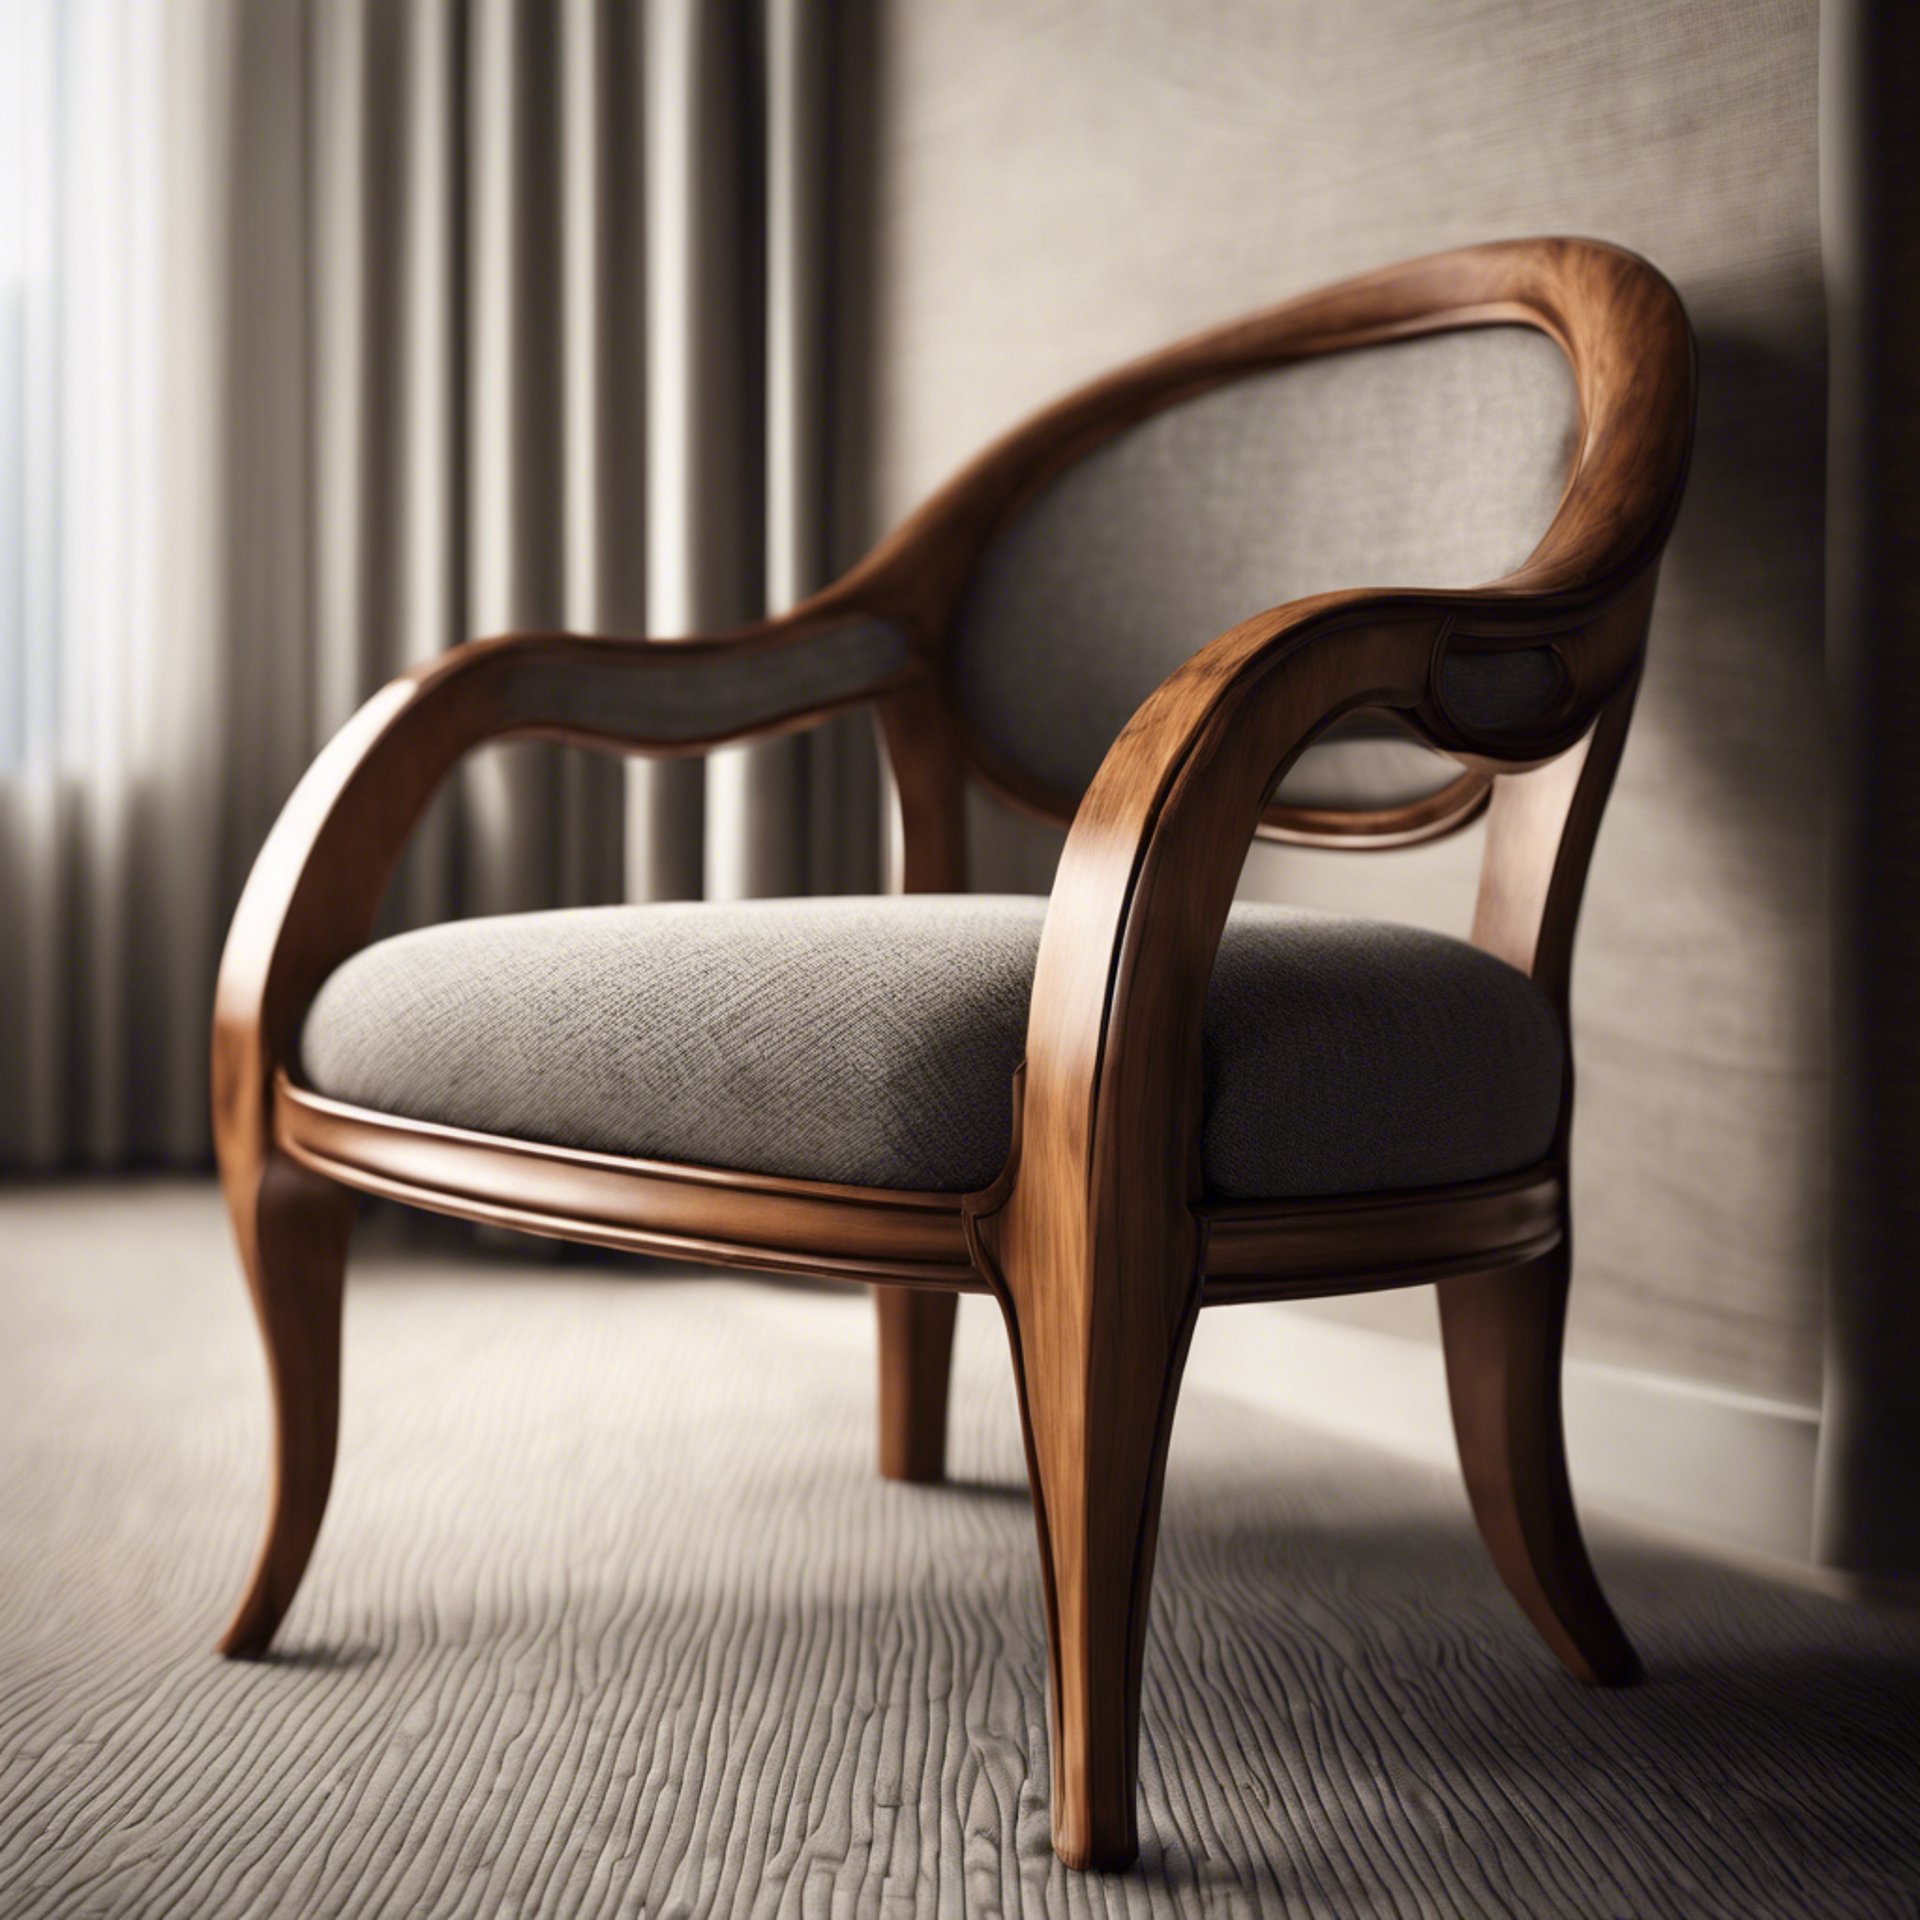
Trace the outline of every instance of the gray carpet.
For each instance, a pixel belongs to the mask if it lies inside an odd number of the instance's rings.
[[[243,1299],[206,1189],[162,1186],[0,1193],[0,1912],[5,1915],[1160,1914],[1859,1916],[1920,1913],[1920,1622],[1776,1587],[1603,1527],[1597,1558],[1652,1670],[1638,1691],[1596,1695],[1561,1678],[1495,1586],[1449,1479],[1292,1428],[1205,1392],[1188,1395],[1175,1439],[1145,1695],[1144,1861],[1132,1876],[1072,1876],[1049,1855],[1038,1581],[1004,1346],[987,1309],[964,1313],[953,1489],[891,1488],[869,1473],[870,1318],[859,1296],[450,1254],[365,1257],[349,1309],[347,1422],[333,1511],[277,1661],[237,1667],[210,1652],[250,1551],[263,1477],[263,1384]]]

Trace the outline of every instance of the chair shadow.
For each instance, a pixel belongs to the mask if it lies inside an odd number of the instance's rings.
[[[1311,1706],[1321,1736],[1346,1734],[1350,1763],[1364,1770],[1368,1715],[1342,1716],[1361,1694],[1425,1750],[1417,1788],[1395,1817],[1488,1834],[1495,1851],[1522,1861],[1542,1849],[1541,1826],[1597,1874],[1630,1888],[1667,1863],[1691,1861],[1717,1899],[1740,1892],[1722,1878],[1752,1875],[1750,1911],[1777,1911],[1781,1891],[1832,1889],[1793,1911],[1920,1913],[1920,1613],[1844,1603],[1655,1545],[1608,1539],[1595,1560],[1648,1664],[1646,1678],[1625,1690],[1581,1688],[1560,1671],[1497,1586],[1463,1514],[1460,1529],[1419,1519],[1354,1527],[1230,1526],[1179,1541],[1173,1557],[1220,1671],[1272,1674],[1275,1642],[1333,1599],[1357,1630],[1333,1651],[1346,1673]],[[1277,1871],[1272,1858],[1195,1857],[1171,1834],[1142,1850],[1141,1867],[1167,1883],[1205,1884]],[[1236,1772],[1276,1764],[1303,1704],[1277,1687],[1271,1702],[1247,1702],[1268,1721],[1262,1752],[1234,1755]],[[1694,1912],[1677,1884],[1669,1912]],[[1399,1798],[1396,1781],[1379,1777],[1376,1790]]]
[[[1030,1505],[1030,1492],[1025,1480],[997,1480],[951,1477],[941,1484],[939,1491],[949,1495],[1022,1505]]]
[[[246,1659],[245,1664],[258,1668],[289,1671],[342,1672],[371,1666],[381,1657],[381,1649],[371,1644],[332,1645],[312,1643],[285,1647],[274,1647]]]

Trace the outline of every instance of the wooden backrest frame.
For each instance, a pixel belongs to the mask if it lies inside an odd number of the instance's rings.
[[[1615,592],[1660,550],[1678,505],[1690,442],[1692,353],[1684,315],[1667,282],[1643,260],[1602,243],[1552,239],[1500,243],[1434,256],[1348,281],[1208,332],[1136,361],[1054,402],[991,445],[896,531],[844,583],[869,610],[900,622],[931,668],[941,714],[889,715],[889,752],[901,787],[926,785],[925,759],[935,750],[949,754],[1015,807],[1057,824],[1071,824],[1078,800],[1047,790],[1001,759],[961,716],[946,677],[946,647],[975,569],[995,533],[1057,475],[1151,414],[1247,375],[1309,358],[1447,331],[1501,325],[1528,325],[1552,337],[1570,361],[1578,403],[1577,449],[1558,514],[1526,565],[1482,593],[1506,602],[1551,583],[1564,596],[1578,583]],[[1465,743],[1460,778],[1413,805],[1365,813],[1266,806],[1258,829],[1264,838],[1354,848],[1401,846],[1455,831],[1487,803],[1492,780],[1484,742]],[[936,843],[950,833],[944,797],[932,817],[902,795],[907,838]],[[913,870],[953,874],[952,860],[910,845],[906,859]],[[1611,515],[1633,519],[1631,540],[1608,536]],[[1451,743],[1428,731],[1428,742],[1454,751]]]

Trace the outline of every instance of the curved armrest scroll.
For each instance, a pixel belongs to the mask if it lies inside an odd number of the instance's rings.
[[[271,1073],[292,1058],[305,1009],[328,974],[366,939],[404,843],[436,789],[464,754],[491,739],[538,738],[661,755],[701,752],[723,740],[788,731],[910,683],[920,671],[899,628],[860,610],[817,602],[790,615],[715,637],[681,641],[614,640],[553,633],[516,635],[462,645],[374,694],[321,752],[288,801],[253,867],[224,948],[216,990],[212,1073],[216,1144],[225,1177],[241,1179],[266,1151]]]

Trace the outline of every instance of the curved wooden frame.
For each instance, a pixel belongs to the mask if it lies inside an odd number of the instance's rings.
[[[1455,1420],[1472,1506],[1497,1568],[1556,1654],[1582,1679],[1624,1681],[1637,1664],[1587,1565],[1567,1483],[1557,1395],[1568,1264],[1567,1093],[1553,1153],[1530,1173],[1438,1191],[1245,1206],[1207,1202],[1198,1165],[1201,1005],[1246,845],[1261,830],[1318,844],[1403,844],[1490,814],[1473,939],[1539,981],[1565,1024],[1574,925],[1594,838],[1627,729],[1661,552],[1683,489],[1692,426],[1692,339],[1673,289],[1638,258],[1590,241],[1540,240],[1466,249],[1344,283],[1154,355],[1058,402],[995,444],[848,576],[788,616],[704,641],[668,642],[529,635],[467,645],[376,695],[323,753],[286,807],[249,880],[223,957],[215,1008],[213,1080],[217,1152],[275,1388],[275,1473],[266,1540],[223,1647],[246,1654],[267,1646],[305,1570],[330,1485],[337,1417],[340,1299],[353,1189],[540,1232],[696,1259],[872,1281],[880,1299],[882,1471],[939,1477],[954,1295],[990,1289],[1005,1313],[1021,1396],[1048,1606],[1055,1846],[1074,1865],[1120,1865],[1133,1856],[1140,1669],[1165,1452],[1187,1343],[1201,1305],[1437,1281]],[[1523,568],[1479,590],[1329,593],[1258,614],[1203,648],[1140,707],[1077,807],[1044,924],[1008,1165],[977,1195],[892,1193],[584,1153],[401,1120],[328,1101],[297,1083],[298,1028],[325,976],[365,940],[399,851],[432,792],[463,754],[486,739],[532,734],[625,751],[675,753],[806,725],[848,704],[874,704],[897,780],[905,889],[964,886],[961,778],[975,753],[944,689],[942,645],[968,576],[1001,517],[1062,467],[1155,409],[1261,366],[1445,329],[1500,324],[1539,327],[1567,352],[1582,409],[1578,456],[1556,519]],[[1466,769],[1453,787],[1392,815],[1326,817],[1268,806],[1276,780],[1321,730],[1359,708],[1385,709]],[[1478,731],[1447,707],[1440,672],[1449,650],[1545,645],[1566,667],[1565,697],[1524,728]],[[703,726],[686,684],[717,669],[764,696]]]
[[[494,1226],[676,1260],[952,1293],[993,1291],[969,1244],[968,1215],[975,1195],[868,1188],[627,1157],[493,1136],[358,1108],[298,1086],[281,1072],[273,1086],[276,1148],[308,1172],[355,1190]],[[1524,1263],[1554,1250],[1564,1232],[1564,1181],[1551,1161],[1519,1174],[1436,1189],[1310,1201],[1216,1203],[1196,1209],[1206,1231],[1205,1305],[1299,1298],[1420,1284],[1460,1271]]]

